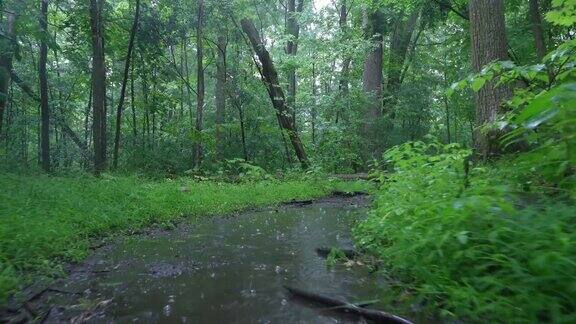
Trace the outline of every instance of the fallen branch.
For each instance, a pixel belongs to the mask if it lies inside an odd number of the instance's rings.
[[[346,301],[322,295],[291,287],[285,286],[284,287],[291,295],[310,301],[326,305],[332,308],[332,309],[355,314],[378,323],[408,324],[412,324],[412,322],[404,318],[381,311],[363,308],[359,306]]]

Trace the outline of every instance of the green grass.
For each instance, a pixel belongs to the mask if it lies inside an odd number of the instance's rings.
[[[395,164],[396,173],[388,175],[376,198],[375,208],[368,219],[356,227],[354,233],[359,244],[380,258],[386,265],[386,275],[400,279],[397,295],[413,295],[413,301],[425,304],[430,312],[471,322],[535,323],[539,322],[576,323],[576,206],[574,202],[576,183],[573,176],[561,176],[557,171],[562,164],[562,159],[551,151],[529,153],[514,157],[509,157],[495,164],[481,166],[471,169],[469,187],[465,188],[464,158],[470,153],[455,146],[443,146],[437,143],[416,143],[404,145],[388,152],[386,157]]]
[[[169,227],[181,219],[192,220],[211,215],[224,214],[252,207],[271,205],[296,199],[310,199],[325,196],[335,189],[342,190],[349,186],[341,182],[315,179],[311,180],[269,181],[234,184],[207,182],[196,182],[184,179],[176,180],[151,181],[128,177],[107,177],[99,180],[88,177],[66,178],[62,177],[5,175],[0,175],[0,262],[0,303],[24,284],[40,276],[57,276],[62,274],[61,267],[64,263],[81,261],[87,256],[91,241],[114,234],[127,233],[156,224]],[[352,183],[350,191],[366,188],[366,184]]]

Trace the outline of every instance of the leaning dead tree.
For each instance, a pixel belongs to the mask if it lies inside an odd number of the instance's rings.
[[[285,95],[279,83],[277,70],[269,53],[266,49],[258,32],[252,21],[248,19],[243,19],[241,23],[243,31],[248,37],[251,44],[261,63],[261,72],[264,84],[265,84],[273,105],[276,110],[276,114],[282,130],[287,132],[296,155],[304,169],[308,167],[308,160],[301,140],[296,129],[293,116],[291,109],[287,104]]]

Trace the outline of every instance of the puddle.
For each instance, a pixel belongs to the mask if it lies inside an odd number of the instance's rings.
[[[282,285],[288,285],[356,302],[375,300],[387,284],[363,267],[327,266],[325,261],[316,254],[315,249],[324,246],[352,247],[350,229],[355,221],[363,217],[367,210],[365,197],[350,198],[333,198],[302,206],[288,206],[248,212],[232,217],[214,217],[189,225],[182,225],[175,230],[125,238],[121,242],[96,250],[84,265],[74,270],[70,276],[55,286],[61,291],[78,293],[82,296],[53,292],[43,298],[42,303],[51,307],[44,319],[50,322],[66,321],[117,322],[264,323],[364,323],[363,319],[352,317],[341,317],[291,300]]]

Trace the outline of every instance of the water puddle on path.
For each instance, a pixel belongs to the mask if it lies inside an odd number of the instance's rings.
[[[385,289],[385,283],[369,273],[365,267],[327,266],[326,260],[316,254],[315,249],[323,246],[352,247],[350,227],[367,212],[366,197],[351,198],[331,198],[305,206],[287,206],[243,213],[237,216],[208,218],[192,225],[183,225],[170,232],[158,231],[154,233],[125,238],[122,242],[97,250],[83,266],[76,269],[57,288],[69,292],[80,292],[82,296],[53,293],[48,298],[52,309],[46,318],[49,322],[72,319],[99,322],[129,322],[250,323],[363,323],[363,319],[351,317],[339,317],[294,301],[286,294],[283,284],[357,302],[373,300]]]

